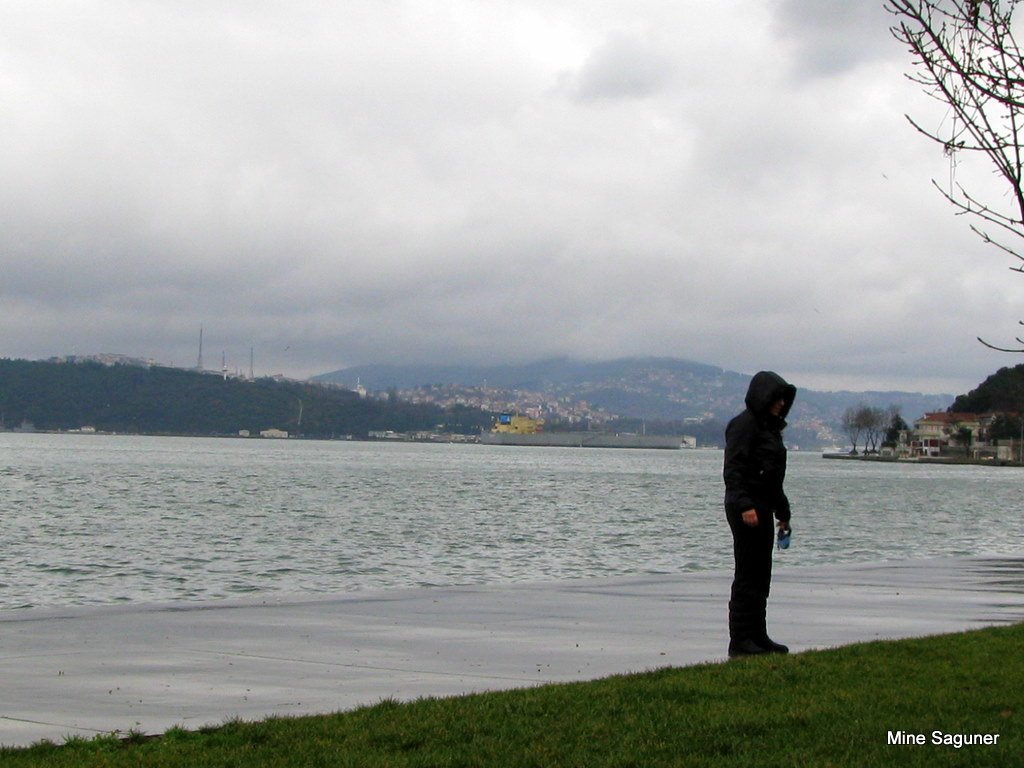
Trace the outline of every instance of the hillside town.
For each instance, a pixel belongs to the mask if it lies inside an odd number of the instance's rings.
[[[457,406],[476,408],[492,413],[513,412],[535,419],[560,422],[572,425],[586,424],[600,426],[617,417],[604,409],[591,405],[588,401],[543,392],[480,386],[469,386],[454,384],[444,384],[397,390],[397,398],[415,404],[431,404],[446,408]]]

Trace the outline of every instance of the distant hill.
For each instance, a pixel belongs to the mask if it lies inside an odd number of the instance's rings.
[[[490,403],[536,400],[536,395],[569,403],[585,402],[613,417],[608,429],[696,435],[702,445],[720,444],[725,421],[741,410],[750,376],[703,364],[670,358],[629,358],[597,363],[558,358],[520,366],[366,366],[328,373],[306,383],[268,379],[246,380],[152,365],[115,356],[103,356],[102,361],[78,358],[73,361],[0,360],[0,428],[15,428],[27,421],[42,430],[68,430],[89,426],[105,432],[224,435],[275,428],[312,437],[363,436],[374,430],[414,431],[438,429],[472,435],[491,425]],[[899,406],[908,422],[929,411],[945,410],[954,397],[900,392],[819,392],[801,389],[791,417],[786,439],[805,448],[845,443],[838,428],[844,409],[861,403],[878,407]],[[481,396],[439,403],[429,399],[431,385],[454,384],[477,388]],[[363,399],[350,390],[358,384],[373,392],[390,392],[390,396]],[[415,404],[397,397],[420,387]]]
[[[751,375],[724,370],[718,367],[675,358],[641,357],[590,363],[563,357],[522,365],[480,366],[359,366],[331,372],[314,378],[354,388],[358,383],[370,390],[405,389],[446,384],[542,392],[552,396],[582,400],[622,417],[673,422],[724,422],[740,411]],[[928,412],[945,410],[953,400],[953,395],[930,395],[895,391],[845,392],[820,392],[801,388],[790,418],[790,439],[800,430],[802,442],[809,445],[826,444],[839,439],[838,425],[846,408],[862,403],[875,407],[898,406],[909,422]]]
[[[956,398],[949,410],[953,412],[968,413],[984,413],[1001,411],[1019,413],[1024,412],[1024,363],[1013,367],[1004,367],[988,377],[976,388]]]
[[[477,433],[491,418],[477,409],[459,408],[445,410],[429,404],[415,405],[394,400],[362,399],[353,392],[317,384],[269,379],[244,380],[173,368],[93,362],[41,362],[0,359],[0,425],[15,429],[26,422],[41,430],[69,430],[89,426],[101,431],[154,434],[235,435],[243,429],[255,434],[270,427],[310,437],[349,436],[365,437],[370,430],[432,430],[443,423],[452,432]]]

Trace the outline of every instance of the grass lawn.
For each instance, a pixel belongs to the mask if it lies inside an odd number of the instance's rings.
[[[193,733],[175,729],[158,738],[71,740],[61,745],[42,743],[27,749],[0,749],[0,767],[162,766],[179,768],[207,766],[554,766],[725,766],[741,768],[768,766],[885,766],[1024,766],[1024,624],[921,639],[861,644],[832,650],[659,670],[586,682],[399,704],[393,701],[334,715],[230,723]],[[958,734],[982,734],[998,743],[955,746]],[[890,744],[897,732],[923,736],[924,744]]]

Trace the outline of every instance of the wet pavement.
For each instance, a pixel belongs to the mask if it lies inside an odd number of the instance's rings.
[[[731,573],[720,571],[661,576],[349,593],[326,597],[207,603],[0,611],[0,745],[17,745],[113,732],[159,733],[175,726],[193,729],[230,720],[331,712],[390,699],[404,700],[603,677],[611,674],[726,660],[726,609]],[[1024,621],[1024,555],[1008,557],[960,558],[801,568],[776,567],[769,609],[769,633],[796,652],[876,639],[921,636]]]

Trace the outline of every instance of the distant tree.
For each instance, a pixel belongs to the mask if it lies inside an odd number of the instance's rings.
[[[1020,415],[1016,414],[1000,414],[994,417],[988,428],[987,433],[989,440],[995,440],[1020,439],[1022,432],[1022,419]]]
[[[1010,269],[1024,273],[1024,186],[1024,53],[1015,41],[1013,14],[1022,0],[886,0],[885,8],[896,17],[891,32],[896,39],[907,46],[913,57],[914,70],[909,79],[921,85],[925,92],[950,108],[938,128],[926,128],[908,115],[907,119],[918,131],[940,145],[950,160],[950,180],[947,188],[932,180],[934,185],[960,214],[967,214],[975,222],[970,225],[986,244],[994,245],[1020,262]],[[989,161],[1008,193],[1007,200],[985,201],[965,187],[957,175],[958,162],[966,155],[981,155]],[[1017,347],[994,346],[979,337],[979,342],[999,351],[1024,353],[1024,339],[1016,337]]]
[[[961,447],[970,447],[973,442],[973,434],[970,428],[960,423],[955,423],[945,428],[944,431],[950,439],[954,441]]]
[[[851,454],[857,454],[857,447],[859,443],[859,439],[864,427],[863,422],[859,415],[861,409],[866,406],[861,405],[848,407],[844,412],[841,423],[843,431],[851,442],[852,447]]]
[[[860,437],[864,438],[863,453],[877,452],[881,431],[887,422],[887,412],[880,408],[872,407],[860,402],[857,406],[850,406],[844,412],[841,423],[843,430],[851,441],[853,454],[857,454]]]
[[[860,413],[860,418],[864,426],[865,440],[865,453],[877,453],[882,432],[887,422],[887,412],[880,408],[865,406]]]
[[[900,433],[909,430],[909,426],[902,417],[898,406],[892,405],[887,411],[888,423],[882,444],[883,447],[895,447],[899,442]]]
[[[848,439],[851,443],[851,453],[857,454],[857,445],[859,440],[860,430],[855,417],[856,410],[852,405],[844,411],[841,421],[841,426]]]

